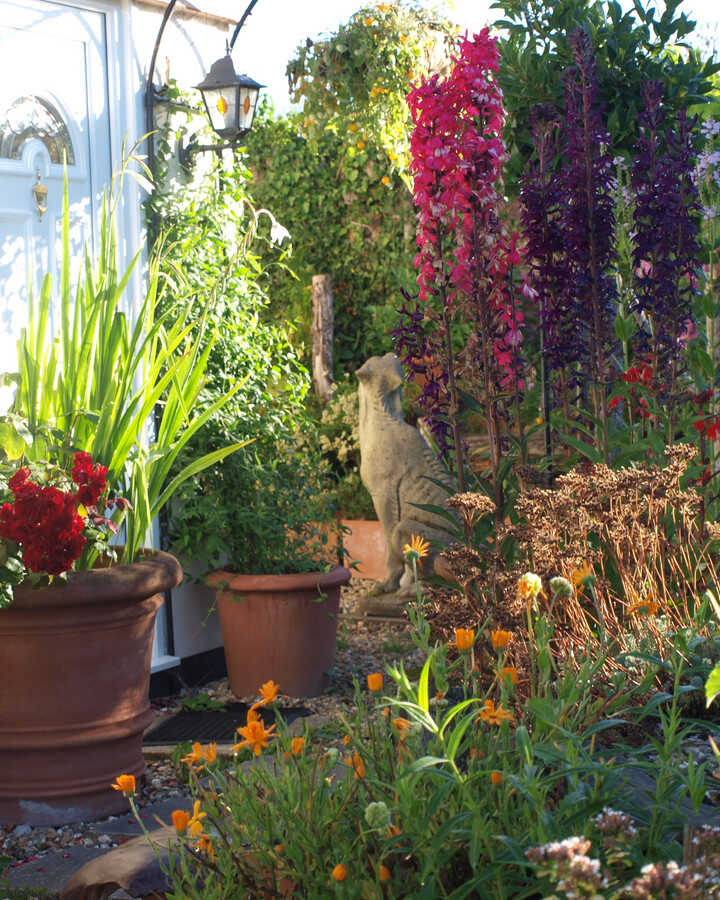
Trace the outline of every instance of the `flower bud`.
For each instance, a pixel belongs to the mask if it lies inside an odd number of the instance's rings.
[[[365,810],[365,819],[369,827],[373,829],[383,830],[388,828],[391,822],[391,816],[386,804],[382,801],[370,803]]]
[[[562,600],[566,600],[573,596],[573,585],[569,580],[561,576],[556,576],[549,580],[550,587],[553,597]]]

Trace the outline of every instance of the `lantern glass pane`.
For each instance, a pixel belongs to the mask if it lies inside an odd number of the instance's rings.
[[[223,137],[234,136],[238,129],[236,104],[237,92],[236,87],[226,87],[221,89],[205,89],[203,93],[211,125],[215,132]]]
[[[238,122],[240,130],[249,130],[252,126],[259,90],[254,87],[245,87],[243,86],[239,88],[239,118]]]

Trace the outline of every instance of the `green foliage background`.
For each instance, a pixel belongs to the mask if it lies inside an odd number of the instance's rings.
[[[394,325],[401,288],[413,288],[414,215],[409,195],[398,174],[391,170],[385,152],[369,140],[347,146],[333,131],[324,131],[311,141],[302,131],[301,116],[275,117],[271,108],[265,105],[247,139],[248,161],[255,175],[255,202],[272,210],[292,236],[291,270],[276,268],[269,274],[269,293],[272,298],[271,312],[276,321],[291,322],[297,326],[295,344],[305,360],[309,359],[312,275],[328,273],[332,277],[335,317],[334,361],[336,377],[361,365],[367,357],[391,350],[389,331]]]
[[[667,0],[660,15],[657,5],[634,0],[633,8],[624,13],[618,2],[599,0],[560,0],[550,3],[538,3],[525,0],[499,0],[491,6],[501,15],[495,23],[500,38],[501,62],[498,80],[503,92],[507,115],[506,139],[511,156],[506,175],[509,189],[514,192],[532,151],[528,118],[535,103],[551,103],[562,109],[563,87],[560,75],[571,62],[568,35],[579,26],[588,30],[595,52],[599,81],[599,97],[606,110],[608,130],[616,153],[629,157],[638,138],[638,115],[643,106],[642,87],[647,80],[662,80],[671,110],[705,102],[712,87],[712,77],[720,66],[686,43],[696,24],[677,9],[683,0]]]
[[[175,497],[170,524],[172,547],[184,559],[201,559],[209,569],[224,563],[241,572],[303,571],[317,567],[300,535],[307,520],[328,518],[325,470],[311,451],[298,455],[294,449],[297,432],[312,429],[305,406],[310,377],[291,344],[291,329],[268,315],[271,267],[282,266],[285,253],[260,235],[259,222],[271,216],[257,211],[248,194],[252,175],[237,154],[227,166],[207,155],[193,157],[190,173],[175,166],[175,141],[180,130],[192,130],[197,106],[171,86],[169,98],[172,114],[157,143],[156,189],[149,202],[148,213],[165,246],[161,269],[172,297],[193,297],[198,320],[206,311],[217,337],[208,362],[208,376],[197,413],[232,385],[243,383],[231,402],[211,418],[206,428],[196,435],[183,456],[195,456],[232,441],[252,439],[248,445],[184,485]]]

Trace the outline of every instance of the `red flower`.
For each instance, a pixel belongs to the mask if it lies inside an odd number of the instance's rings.
[[[106,486],[107,467],[98,464],[94,464],[89,453],[79,452],[74,455],[74,464],[72,472],[72,479],[79,487],[77,494],[77,501],[86,506],[94,506],[104,491]]]
[[[703,418],[695,421],[693,425],[694,429],[701,434],[703,434],[705,430],[706,426],[706,420]]]
[[[716,418],[708,422],[705,432],[705,436],[710,440],[717,440],[720,436],[720,419]]]
[[[28,570],[58,575],[68,571],[74,562],[81,554],[86,541],[83,535],[84,521],[78,514],[75,505],[75,495],[71,492],[64,492],[53,486],[40,486],[28,480],[29,471],[21,469],[10,481],[15,500],[13,504],[5,503],[0,510],[0,537],[15,541],[22,547],[24,564]]]
[[[609,410],[613,410],[617,409],[621,401],[621,397],[617,396],[611,399],[608,406]]]

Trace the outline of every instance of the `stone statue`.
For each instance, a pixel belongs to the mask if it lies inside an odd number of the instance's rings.
[[[447,501],[454,491],[444,489],[433,481],[447,482],[448,476],[434,453],[416,428],[404,421],[401,402],[403,379],[400,362],[394,354],[389,353],[381,357],[370,357],[357,372],[359,387],[359,437],[361,457],[360,476],[372,498],[375,509],[384,531],[388,547],[386,580],[376,585],[372,594],[396,592],[408,596],[414,591],[412,569],[404,560],[403,547],[410,542],[412,535],[419,535],[428,541],[440,541],[445,545],[454,538],[445,519],[435,513],[417,508],[414,504],[426,504],[447,508]],[[430,554],[420,563],[420,573],[432,573],[435,552],[431,547]]]

